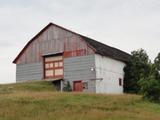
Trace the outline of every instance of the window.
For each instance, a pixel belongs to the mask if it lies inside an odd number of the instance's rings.
[[[46,70],[46,74],[45,72],[46,76],[48,76],[49,77],[54,75],[54,71],[52,70]]]
[[[49,68],[49,64],[45,64],[45,67],[46,69]]]
[[[83,82],[83,89],[88,89],[88,82]]]
[[[54,66],[57,67],[59,66],[57,61],[56,63],[55,61]]]
[[[63,62],[61,61],[59,62],[55,62],[54,65],[56,67],[63,67]]]
[[[122,80],[123,79],[119,78],[119,86],[122,86]]]
[[[54,57],[47,57],[45,58],[45,62],[47,62],[58,61],[62,60],[62,56],[58,56]]]
[[[59,67],[62,67],[63,66],[63,62],[59,62]]]
[[[55,76],[63,75],[63,69],[55,69]]]
[[[53,63],[50,63],[50,68],[53,68]]]

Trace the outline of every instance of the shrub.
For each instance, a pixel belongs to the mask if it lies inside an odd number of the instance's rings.
[[[71,86],[69,81],[68,80],[66,84],[64,84],[63,91],[69,92],[72,91]]]
[[[141,79],[138,83],[141,87],[141,93],[143,94],[143,98],[146,99],[147,99],[154,102],[159,102],[160,104],[160,82],[157,80],[152,76],[149,77],[145,79]]]

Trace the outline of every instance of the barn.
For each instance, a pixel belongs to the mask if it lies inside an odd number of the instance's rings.
[[[16,64],[16,82],[36,81],[37,80],[52,81],[56,85],[59,90],[63,90],[63,89],[67,82],[69,82],[73,91],[78,91],[98,93],[109,93],[113,94],[114,93],[119,94],[123,93],[123,83],[124,73],[123,68],[125,67],[128,60],[130,56],[129,54],[120,50],[109,46],[87,37],[72,31],[60,26],[53,23],[50,23],[44,28],[28,42],[22,50],[14,60],[13,63]]]

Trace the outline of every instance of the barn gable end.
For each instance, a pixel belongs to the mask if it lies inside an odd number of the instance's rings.
[[[94,48],[93,48],[77,34],[73,32],[59,26],[58,26],[51,23],[48,25],[39,33],[31,40],[30,40],[13,62],[13,63],[20,64],[25,64],[41,62],[43,61],[43,56],[47,54],[49,54],[64,53],[64,57],[82,56],[85,55],[94,54]]]

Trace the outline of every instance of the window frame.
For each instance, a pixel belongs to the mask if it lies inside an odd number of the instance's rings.
[[[88,89],[88,82],[86,81],[82,83],[83,87],[83,89]]]

